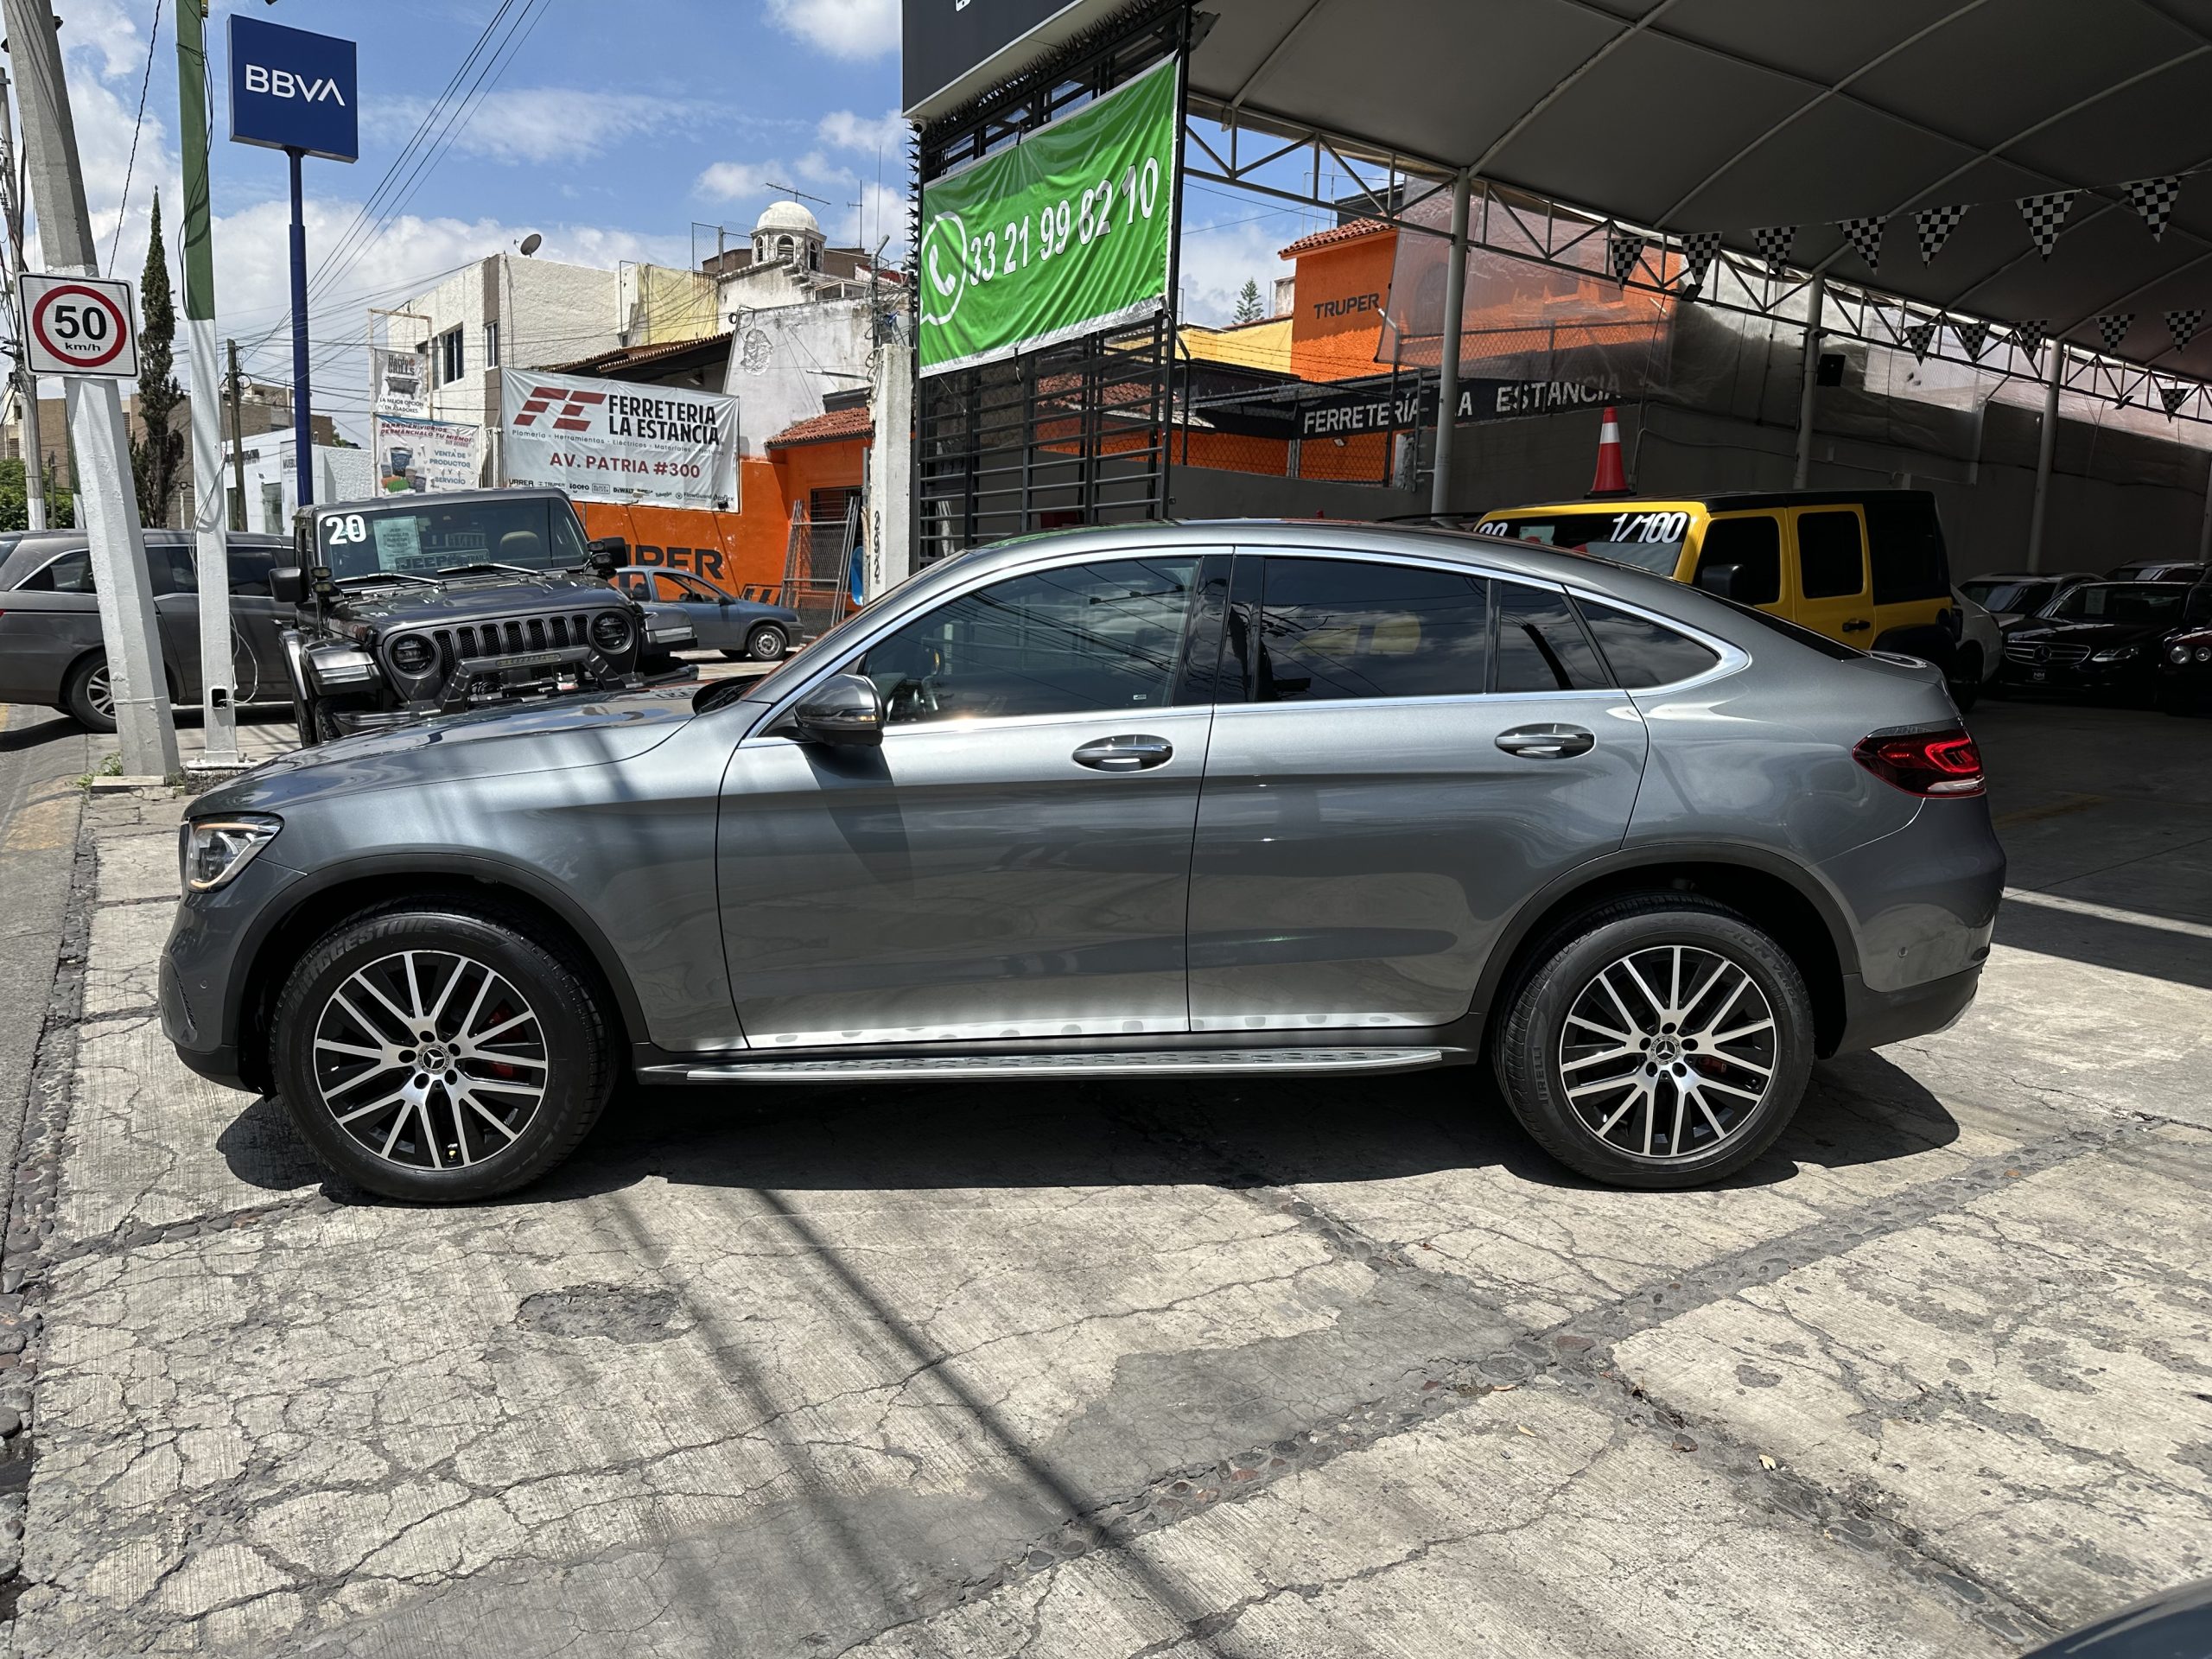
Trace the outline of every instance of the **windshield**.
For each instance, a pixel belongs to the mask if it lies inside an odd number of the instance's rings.
[[[2031,612],[2047,599],[2056,583],[2016,580],[1979,580],[1962,583],[1961,589],[1966,596],[1991,612]]]
[[[574,569],[585,563],[588,555],[572,510],[563,499],[526,494],[512,499],[471,499],[444,502],[434,496],[410,496],[389,503],[347,505],[316,515],[316,539],[319,559],[338,580],[386,574],[424,575],[468,565],[496,563],[536,570]]]
[[[2086,585],[2074,589],[2049,611],[2049,615],[2060,620],[2135,623],[2179,621],[2188,587],[2181,583],[2110,582]]]
[[[1631,510],[1611,513],[1513,513],[1479,525],[1476,533],[1487,537],[1531,541],[1567,551],[1586,554],[1671,578],[1675,574],[1690,527],[1690,514],[1679,511]]]

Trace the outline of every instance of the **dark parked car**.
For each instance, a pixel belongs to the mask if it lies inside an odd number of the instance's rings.
[[[2183,602],[2182,627],[2163,640],[2158,658],[2158,696],[2161,706],[2178,713],[2212,709],[2212,581],[2194,585]]]
[[[1796,1109],[1814,1057],[1941,1029],[1975,994],[2005,876],[1976,753],[1933,666],[1854,649],[1662,576],[1510,541],[1348,524],[1180,524],[1037,536],[946,560],[760,679],[499,709],[302,751],[199,798],[181,832],[185,893],[159,971],[164,1029],[195,1071],[281,1096],[317,1154],[353,1183],[417,1201],[472,1198],[536,1179],[577,1147],[622,1073],[652,1083],[779,1084],[957,1078],[1349,1077],[1489,1062],[1519,1121],[1560,1160],[1599,1180],[1655,1188],[1710,1182],[1758,1158]]]
[[[2130,582],[2178,582],[2186,584],[2203,580],[2212,569],[2199,561],[2141,560],[2119,565],[2110,571],[2107,580]]]
[[[786,607],[734,597],[688,573],[665,569],[632,569],[617,578],[617,585],[641,603],[657,605],[680,614],[690,623],[701,648],[718,650],[733,660],[780,661],[804,631],[799,613]]]
[[[2001,630],[2009,630],[2046,608],[2076,585],[2106,580],[2092,572],[2051,573],[2006,572],[1983,575],[1960,583],[1960,592],[1991,613]]]
[[[114,709],[86,533],[67,530],[13,535],[0,543],[0,701],[57,708],[92,731],[115,730]],[[232,620],[233,682],[239,702],[289,702],[291,695],[280,632],[291,611],[270,594],[271,571],[288,559],[289,544],[281,537],[232,533],[227,540]],[[191,535],[151,530],[144,537],[149,581],[157,619],[160,647],[172,702],[195,705],[202,696],[195,549]]]
[[[559,490],[524,488],[391,496],[315,506],[301,513],[296,566],[271,578],[276,596],[299,607],[283,641],[302,743],[493,703],[638,684],[642,675],[676,671],[669,653],[695,643],[689,623],[678,613],[639,606],[607,584],[628,556],[622,543],[588,543],[570,500]]]
[[[2077,586],[2037,618],[2012,630],[2007,636],[2000,683],[2008,689],[2114,692],[2145,698],[2153,691],[2164,639],[2181,626],[2189,585],[2145,582],[2109,582]]]

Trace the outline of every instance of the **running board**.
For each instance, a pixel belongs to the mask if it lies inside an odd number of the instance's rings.
[[[868,1058],[676,1064],[642,1068],[639,1076],[645,1081],[703,1084],[829,1083],[1088,1077],[1109,1078],[1353,1071],[1376,1073],[1418,1070],[1440,1065],[1446,1056],[1440,1048],[1314,1048],[1155,1051],[1142,1053],[1051,1054],[980,1057]]]

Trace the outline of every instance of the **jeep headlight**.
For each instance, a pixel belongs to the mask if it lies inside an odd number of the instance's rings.
[[[181,880],[186,893],[202,893],[219,888],[233,879],[282,828],[282,819],[266,815],[238,814],[223,817],[186,821],[180,829]]]
[[[601,612],[593,617],[589,625],[589,634],[592,645],[607,657],[618,656],[629,650],[633,642],[633,632],[630,618],[625,612],[612,609]]]
[[[307,658],[308,669],[319,688],[332,689],[373,684],[378,677],[374,658],[365,650],[350,647],[328,647],[309,652]]]
[[[428,673],[436,665],[438,655],[435,643],[426,634],[410,632],[399,634],[388,642],[386,648],[391,661],[397,671],[410,677],[419,677]]]

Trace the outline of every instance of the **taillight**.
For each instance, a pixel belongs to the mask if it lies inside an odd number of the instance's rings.
[[[1853,751],[1855,760],[1885,781],[1906,792],[1923,797],[1975,797],[1986,792],[1983,770],[1975,742],[1961,727],[1935,731],[1909,734],[1875,734],[1862,740]]]

